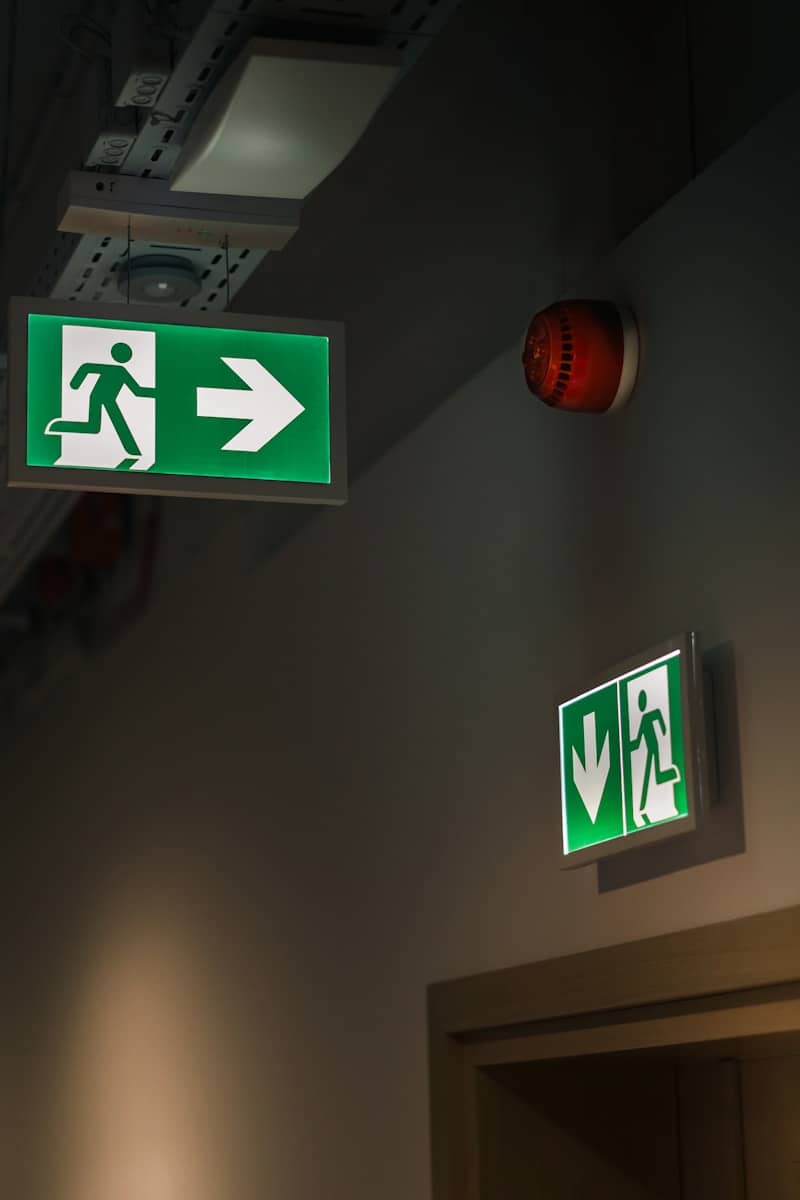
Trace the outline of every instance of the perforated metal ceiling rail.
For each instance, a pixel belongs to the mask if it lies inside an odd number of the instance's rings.
[[[51,291],[38,294],[86,302],[127,303],[127,291],[124,281],[128,249],[126,240],[87,235],[62,269],[59,279]],[[180,254],[192,263],[201,286],[200,292],[190,300],[183,302],[183,307],[189,306],[203,310],[226,307],[229,281],[232,295],[252,273],[264,256],[264,251],[232,249],[228,257],[230,268],[228,272],[225,252],[216,246],[198,247],[137,240],[132,249],[134,255]]]

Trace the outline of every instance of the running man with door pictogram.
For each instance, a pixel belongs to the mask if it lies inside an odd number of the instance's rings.
[[[640,689],[637,701],[639,710],[641,714],[637,736],[630,743],[631,751],[636,750],[643,742],[646,749],[646,756],[642,778],[641,793],[638,801],[634,805],[634,820],[637,825],[647,824],[650,820],[647,811],[648,794],[651,784],[658,786],[680,782],[680,770],[673,764],[662,766],[659,733],[666,739],[668,731],[663,712],[656,706],[647,711],[648,699],[646,690]]]
[[[137,382],[123,364],[130,361],[133,352],[127,343],[117,342],[111,348],[112,363],[85,363],[80,366],[70,381],[70,388],[78,390],[87,377],[94,374],[97,378],[91,389],[88,418],[84,421],[56,418],[49,423],[45,432],[49,434],[79,433],[95,435],[101,431],[103,412],[107,413],[123,447],[129,456],[138,459],[141,452],[120,408],[118,398],[123,387],[127,387],[135,396],[150,397],[153,392],[139,387]]]

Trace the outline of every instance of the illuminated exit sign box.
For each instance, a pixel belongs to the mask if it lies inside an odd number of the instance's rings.
[[[562,823],[564,866],[581,866],[620,851],[693,830],[707,798],[707,761],[703,675],[698,636],[688,633],[615,667],[584,690],[559,704]]]
[[[343,503],[347,494],[343,369],[343,328],[340,324],[143,306],[97,305],[14,299],[9,313],[9,484],[13,486],[334,504]]]

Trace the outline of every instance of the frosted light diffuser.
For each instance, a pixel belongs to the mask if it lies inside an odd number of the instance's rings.
[[[177,163],[170,185],[172,190],[232,195],[303,199],[335,168],[359,139],[396,79],[401,56],[387,49],[253,38],[221,81],[197,119]]]

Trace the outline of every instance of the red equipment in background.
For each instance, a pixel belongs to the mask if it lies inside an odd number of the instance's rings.
[[[624,404],[633,390],[638,366],[638,333],[633,316],[608,301],[569,300],[554,304],[538,313],[533,319],[526,335],[522,359],[528,388],[549,406],[566,411],[589,413],[605,413]]]

